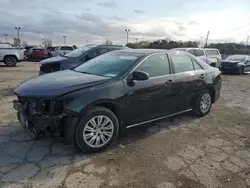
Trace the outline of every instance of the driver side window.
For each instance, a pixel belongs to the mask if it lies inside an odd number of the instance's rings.
[[[148,73],[150,78],[170,74],[170,71],[168,58],[166,54],[155,54],[146,58],[136,69],[136,71],[142,71]]]
[[[90,52],[89,57],[91,59],[103,54],[108,52],[108,49],[106,48],[102,48],[98,49],[93,50],[95,51]]]

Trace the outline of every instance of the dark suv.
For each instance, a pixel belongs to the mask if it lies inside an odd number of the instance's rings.
[[[72,69],[78,66],[79,65],[84,63],[100,55],[111,51],[124,49],[128,49],[129,48],[125,46],[107,45],[87,45],[85,46],[77,49],[65,55],[61,56],[54,57],[44,60],[40,62],[40,70],[39,75],[59,71],[61,70]]]

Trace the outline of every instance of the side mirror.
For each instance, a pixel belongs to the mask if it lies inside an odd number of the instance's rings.
[[[150,79],[149,78],[149,74],[145,72],[141,71],[134,71],[133,73],[129,75],[128,80],[133,81],[131,80],[136,80],[141,81]]]

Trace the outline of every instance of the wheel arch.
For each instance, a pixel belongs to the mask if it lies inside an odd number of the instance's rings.
[[[93,102],[89,104],[81,110],[80,115],[81,116],[85,115],[90,109],[97,106],[104,107],[108,109],[113,112],[116,116],[119,122],[120,125],[122,121],[121,114],[121,108],[114,100],[110,99],[100,99],[102,100],[98,100]]]
[[[18,59],[16,55],[12,54],[8,54],[4,56],[4,61],[5,61],[7,57],[14,57],[18,62]]]
[[[211,93],[212,97],[211,95],[212,99],[212,103],[216,102],[215,101],[215,88],[213,86],[209,85],[209,87],[208,85],[206,89],[208,89]]]
[[[74,138],[76,128],[79,123],[81,119],[81,117],[85,116],[89,110],[93,108],[98,106],[107,108],[108,109],[114,113],[118,120],[120,129],[122,128],[121,107],[115,103],[115,101],[111,99],[102,99],[93,102],[87,105],[78,113],[73,113],[64,118],[63,123],[63,125],[64,139],[67,144],[74,144],[75,142],[75,136]]]

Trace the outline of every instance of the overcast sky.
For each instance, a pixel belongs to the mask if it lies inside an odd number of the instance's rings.
[[[205,37],[208,30],[210,31],[210,41],[234,41],[238,42],[245,41],[250,33],[250,0],[146,0],[48,0],[0,0],[0,40],[5,42],[4,33],[9,34],[8,41],[12,42],[17,33],[14,27],[17,26],[21,27],[20,34],[20,39],[28,42],[28,44],[40,44],[43,38],[48,38],[52,40],[54,45],[58,45],[63,44],[63,35],[67,36],[66,43],[71,45],[75,44],[81,46],[87,43],[104,43],[105,39],[109,39],[118,44],[126,44],[126,37],[125,28],[129,28],[131,31],[129,35],[130,42],[134,42],[136,37],[139,40],[146,40],[163,39],[169,37],[176,40],[201,40],[201,37]]]

